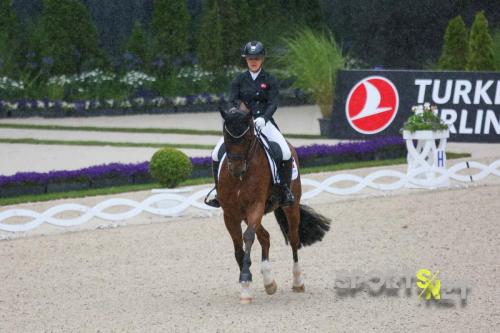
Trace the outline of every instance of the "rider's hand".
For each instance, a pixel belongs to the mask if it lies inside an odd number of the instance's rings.
[[[266,123],[266,121],[263,117],[259,117],[254,121],[256,129],[260,131],[261,130],[265,127]]]

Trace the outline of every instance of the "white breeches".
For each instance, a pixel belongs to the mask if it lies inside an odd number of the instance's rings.
[[[262,130],[262,132],[269,140],[269,141],[277,143],[280,147],[282,153],[283,161],[289,160],[291,157],[291,152],[289,147],[285,139],[278,129],[273,125],[271,121],[268,121],[265,126]],[[212,153],[212,158],[214,161],[218,161],[218,153],[221,146],[224,142],[224,138],[221,138],[215,147]]]

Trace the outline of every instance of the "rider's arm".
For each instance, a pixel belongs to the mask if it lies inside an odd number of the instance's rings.
[[[266,120],[270,120],[275,112],[278,106],[279,102],[279,84],[277,79],[273,76],[271,76],[269,80],[268,100],[266,109],[264,113],[264,118],[265,116]]]

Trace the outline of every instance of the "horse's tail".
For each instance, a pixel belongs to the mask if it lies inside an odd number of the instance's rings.
[[[298,247],[311,245],[316,242],[322,240],[325,234],[330,228],[331,220],[324,216],[314,211],[311,207],[300,204],[300,217],[299,232],[300,246]],[[285,239],[286,244],[288,244],[288,224],[286,216],[282,208],[278,207],[274,212],[277,221]]]

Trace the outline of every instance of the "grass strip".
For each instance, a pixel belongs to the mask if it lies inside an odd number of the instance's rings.
[[[142,191],[161,188],[160,184],[156,183],[150,183],[148,184],[138,184],[96,189],[92,189],[54,193],[50,193],[39,195],[28,195],[11,198],[0,198],[0,206],[13,205],[32,202],[40,202],[60,199],[77,198],[92,196],[116,194],[128,192]],[[345,170],[350,170],[362,168],[406,164],[406,158],[399,158],[397,159],[379,160],[342,163],[323,166],[307,167],[300,170],[302,175],[307,174],[323,172],[331,172]],[[179,186],[192,186],[204,184],[210,184],[214,181],[212,177],[205,177],[203,178],[189,179],[181,183]],[[464,153],[455,153],[451,152],[447,154],[447,159],[453,159],[470,157],[470,154]]]
[[[160,148],[166,147],[190,149],[197,149],[212,150],[215,145],[187,144],[157,143],[145,143],[123,142],[99,141],[60,140],[53,140],[25,138],[11,139],[4,138],[0,138],[0,143],[19,144],[31,144],[54,145],[88,146],[102,146],[125,147],[137,147]]]
[[[199,135],[207,135],[222,136],[222,130],[206,130],[184,129],[162,128],[139,128],[117,127],[107,127],[85,126],[73,126],[51,125],[16,124],[0,123],[0,128],[28,129],[43,130],[75,131],[113,132],[136,133],[149,133],[172,134]],[[295,134],[286,134],[286,138],[307,139],[327,139],[326,137],[319,135]]]

